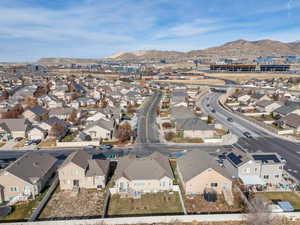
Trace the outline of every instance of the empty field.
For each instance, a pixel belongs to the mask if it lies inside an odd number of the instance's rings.
[[[104,199],[104,192],[102,191],[82,189],[77,194],[71,191],[62,191],[58,188],[57,188],[42,212],[39,219],[59,219],[77,217],[98,217],[102,215]]]
[[[218,79],[202,79],[200,80],[154,80],[155,82],[168,83],[179,83],[186,84],[203,85],[224,85],[225,83],[225,81]]]
[[[182,214],[183,211],[180,202],[179,198],[179,194],[175,192],[171,194],[164,192],[160,193],[152,194],[143,194],[140,199],[126,198],[121,198],[120,195],[114,195],[112,196],[109,204],[108,215],[111,216],[140,215],[144,215],[167,214]]]
[[[206,76],[218,78],[222,78],[231,80],[238,81],[248,80],[253,78],[257,79],[280,78],[286,78],[299,77],[299,75],[295,74],[283,74],[265,73],[205,73]]]

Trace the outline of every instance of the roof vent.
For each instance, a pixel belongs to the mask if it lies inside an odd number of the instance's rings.
[[[34,162],[33,165],[34,167],[38,167],[39,165],[39,163],[38,162]]]

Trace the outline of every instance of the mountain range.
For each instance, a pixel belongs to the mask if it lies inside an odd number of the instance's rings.
[[[64,58],[43,58],[38,61],[38,63],[93,63],[97,61],[108,60],[130,60],[153,59],[172,59],[191,58],[199,56],[208,56],[231,57],[241,58],[244,57],[250,57],[250,58],[262,56],[271,56],[294,55],[300,55],[300,41],[286,43],[278,41],[270,40],[246,41],[248,40],[238,40],[226,43],[222,45],[201,50],[194,50],[187,52],[171,51],[149,50],[143,50],[131,52],[120,52],[104,58],[100,59],[86,59]]]

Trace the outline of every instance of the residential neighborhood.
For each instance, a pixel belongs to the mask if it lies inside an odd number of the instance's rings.
[[[150,0],[116,0],[110,1],[88,0],[1,0],[0,8],[0,224],[15,225],[300,225],[300,0],[253,0],[249,1],[217,0]]]

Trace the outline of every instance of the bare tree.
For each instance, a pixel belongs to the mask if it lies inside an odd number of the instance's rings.
[[[247,217],[247,224],[250,225],[272,225],[272,222],[271,215],[268,211],[268,205],[262,200],[255,198],[251,200],[251,203],[253,207],[251,208],[249,213]]]
[[[118,127],[117,131],[117,135],[116,135],[120,142],[124,142],[130,139],[130,138],[133,134],[130,124],[127,122],[124,123]]]
[[[64,135],[65,133],[65,127],[59,123],[57,122],[55,122],[52,126],[52,127],[49,132],[49,135],[53,137],[59,137]]]

